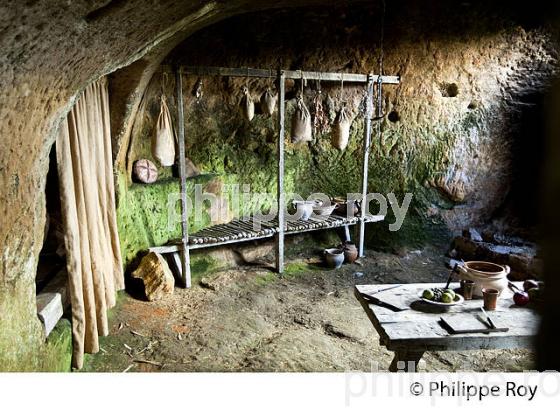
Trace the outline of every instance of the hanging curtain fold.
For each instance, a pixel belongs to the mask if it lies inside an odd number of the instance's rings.
[[[86,88],[62,124],[56,142],[56,149],[65,240],[70,297],[72,309],[73,368],[82,368],[84,353],[96,353],[99,349],[98,336],[108,335],[107,310],[115,305],[117,291],[124,288],[124,279],[117,226],[113,174],[107,79],[103,78]]]

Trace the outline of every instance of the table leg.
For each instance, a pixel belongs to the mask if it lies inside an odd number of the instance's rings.
[[[394,357],[389,369],[390,372],[416,372],[417,366],[425,351],[414,351],[398,350],[394,352]]]

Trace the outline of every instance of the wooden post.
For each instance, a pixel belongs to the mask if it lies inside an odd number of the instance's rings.
[[[284,125],[285,119],[285,72],[280,70],[278,74],[278,123],[279,127],[277,147],[278,164],[277,185],[278,226],[279,229],[276,238],[276,269],[279,275],[282,275],[284,270],[284,255],[285,217],[284,213],[285,205],[285,198],[283,182],[284,180],[284,147],[285,129]]]
[[[370,149],[371,129],[371,106],[373,98],[373,76],[368,74],[367,89],[366,104],[364,124],[363,160],[362,175],[362,197],[360,211],[360,216],[358,236],[358,256],[363,258],[364,254],[365,221],[366,212],[370,211],[366,208],[366,198],[368,190],[368,166]]]
[[[182,277],[183,285],[187,288],[191,288],[190,254],[189,253],[188,226],[187,201],[186,170],[185,140],[184,119],[184,111],[182,89],[182,68],[178,67],[176,71],[176,77],[178,121],[178,137],[179,159],[180,190],[181,204],[181,215],[182,237],[181,246],[182,272]]]

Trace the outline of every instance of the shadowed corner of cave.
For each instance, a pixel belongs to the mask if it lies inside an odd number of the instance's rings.
[[[109,324],[109,336],[99,338],[102,353],[87,355],[83,371],[368,371],[371,359],[394,371],[392,357],[410,359],[426,371],[489,371],[560,370],[560,358],[554,337],[559,317],[559,265],[560,141],[559,32],[553,5],[479,1],[385,2],[266,1],[260,2],[137,2],[110,0],[69,4],[44,22],[37,1],[6,13],[14,23],[0,28],[4,68],[0,90],[7,98],[0,108],[0,135],[10,135],[0,156],[2,210],[5,220],[0,226],[4,262],[0,266],[0,306],[4,320],[0,326],[0,370],[70,370],[73,307],[92,304],[109,286],[95,289],[102,260],[79,268],[84,301],[67,284],[77,269],[69,242],[95,226],[101,239],[80,249],[85,253],[117,253],[105,208],[86,203],[114,190],[114,215],[124,288],[106,299],[109,305],[95,312]],[[462,260],[489,262],[512,267],[508,279],[522,287],[525,281],[536,282],[541,293],[526,307],[515,307],[511,296],[502,308],[527,309],[541,319],[535,345],[505,344],[506,348],[439,351],[436,347],[421,355],[387,349],[362,306],[369,304],[353,295],[355,285],[445,283],[454,263]],[[285,189],[306,198],[319,191],[337,202],[337,207],[326,211],[314,202],[315,212],[334,212],[332,225],[303,219],[287,225],[285,239],[274,220],[259,234],[238,219],[271,210],[276,204],[280,168]],[[70,155],[95,162],[94,173],[110,162],[112,185],[104,175],[92,181],[100,195],[85,196],[79,176],[73,175],[79,228],[65,225],[67,192],[59,142],[64,126],[80,135],[69,147]],[[88,156],[80,141],[100,130],[76,125],[86,110],[77,103],[96,87],[106,87],[108,107],[99,120],[111,143],[104,160]],[[355,207],[345,196],[362,190],[365,170],[367,192],[380,192],[387,204],[387,218],[364,224],[362,242],[358,210],[352,223],[337,211]],[[183,190],[193,199],[197,188],[227,209],[219,213],[207,201],[198,216],[182,214],[181,201],[169,202]],[[408,193],[413,193],[400,229],[390,230]],[[270,193],[265,201],[247,195],[234,202],[231,185],[245,193]],[[371,73],[393,78],[381,86],[374,82],[368,96],[367,75]],[[282,85],[284,128],[279,126],[280,71],[289,76]],[[363,81],[344,80],[343,73],[365,74]],[[412,312],[434,312],[416,299]],[[309,128],[308,140],[297,133],[298,124]],[[305,78],[305,72],[326,74],[323,80]],[[382,210],[382,203],[371,202],[369,212]],[[292,213],[306,205],[288,201]],[[365,119],[370,98],[372,120]],[[263,70],[250,76],[248,67]],[[346,262],[338,268],[336,254]],[[101,219],[90,221],[89,211]]]

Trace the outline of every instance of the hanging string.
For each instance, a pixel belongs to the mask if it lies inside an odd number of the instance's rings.
[[[379,65],[379,75],[384,75],[383,71],[384,49],[384,31],[385,21],[386,5],[385,0],[382,0],[382,11],[381,15],[380,34],[380,44]]]
[[[377,83],[377,115],[371,120],[376,121],[381,120],[384,116],[382,109],[382,77],[384,73],[384,30],[385,24],[386,4],[385,0],[382,0],[382,10],[380,27],[379,54],[379,75]],[[380,138],[381,135],[381,128],[379,123],[376,129]]]
[[[161,88],[161,92],[163,96],[167,87],[168,81],[168,76],[167,72],[163,69],[162,68],[162,73]]]

